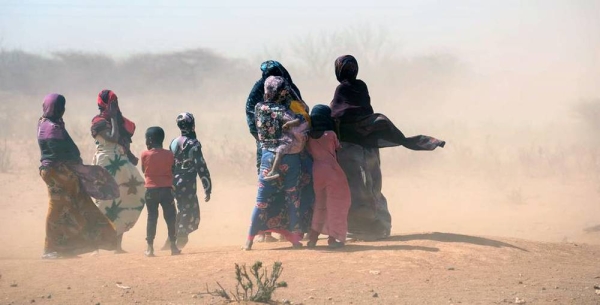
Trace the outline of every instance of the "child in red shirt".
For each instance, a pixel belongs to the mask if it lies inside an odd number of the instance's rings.
[[[177,255],[182,252],[176,247],[176,232],[175,228],[176,218],[176,211],[172,186],[173,180],[172,167],[174,163],[174,157],[171,151],[162,148],[163,143],[165,136],[164,130],[159,127],[149,127],[145,133],[147,150],[141,154],[142,170],[145,176],[145,184],[146,190],[145,199],[148,212],[147,229],[147,241],[148,247],[144,254],[149,257],[154,256],[154,251],[153,244],[156,233],[156,228],[158,216],[158,206],[161,205],[163,210],[164,218],[167,224],[168,232],[172,255]]]

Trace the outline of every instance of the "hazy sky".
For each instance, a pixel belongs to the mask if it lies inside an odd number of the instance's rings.
[[[374,1],[338,0],[272,1],[251,1],[231,0],[209,1],[138,1],[91,1],[60,1],[0,0],[0,35],[3,47],[39,51],[74,49],[108,52],[116,54],[169,50],[196,47],[207,47],[231,54],[239,55],[311,33],[335,31],[358,23],[389,27],[394,39],[401,42],[405,52],[428,50],[465,50],[476,51],[493,47],[500,47],[510,52],[519,47],[535,44],[560,48],[565,44],[584,48],[586,40],[599,41],[600,1],[554,1],[550,0],[534,1],[432,1]]]
[[[368,1],[345,0],[261,1],[222,0],[218,1],[142,1],[138,0],[122,1],[113,0],[103,1],[60,1],[0,0],[0,47],[43,53],[58,50],[81,50],[108,53],[114,55],[126,55],[132,52],[157,52],[199,47],[206,47],[223,54],[242,57],[260,52],[271,46],[281,47],[293,40],[310,34],[329,33],[360,24],[387,28],[390,39],[399,44],[398,54],[409,55],[437,52],[449,52],[481,69],[503,70],[516,63],[529,65],[533,69],[520,69],[526,73],[533,71],[540,73],[562,65],[576,70],[576,74],[600,76],[600,0],[476,1]]]

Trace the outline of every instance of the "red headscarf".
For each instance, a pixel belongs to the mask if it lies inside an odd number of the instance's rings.
[[[97,105],[100,110],[100,114],[94,117],[92,121],[91,133],[94,138],[103,130],[112,128],[111,119],[115,119],[119,130],[119,137],[118,144],[124,147],[130,161],[135,165],[137,164],[137,159],[130,150],[131,139],[134,134],[136,128],[135,123],[123,117],[118,105],[118,99],[115,93],[110,90],[102,90],[99,94],[97,100]]]

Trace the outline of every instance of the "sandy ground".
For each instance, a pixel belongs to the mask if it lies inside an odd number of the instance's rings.
[[[433,173],[400,177],[385,172],[384,188],[394,219],[393,237],[388,240],[368,243],[351,243],[341,251],[330,251],[324,246],[311,250],[292,250],[287,243],[257,244],[252,252],[238,250],[245,236],[255,190],[249,183],[224,180],[216,170],[212,177],[217,181],[211,202],[202,204],[202,221],[199,231],[193,234],[182,256],[172,257],[162,251],[156,259],[143,257],[146,211],[135,227],[125,235],[124,248],[130,253],[121,255],[103,252],[98,256],[83,255],[75,259],[52,261],[41,260],[47,202],[45,185],[33,169],[0,174],[0,184],[4,193],[0,218],[0,304],[219,304],[224,299],[204,294],[207,286],[214,291],[217,281],[229,290],[235,290],[234,263],[251,264],[259,259],[269,266],[276,261],[282,261],[284,268],[282,278],[290,287],[277,290],[274,299],[306,304],[498,304],[524,300],[529,304],[600,304],[600,297],[593,287],[600,284],[600,234],[591,230],[600,213],[597,201],[589,200],[598,191],[594,185],[579,180],[561,185],[561,192],[548,192],[556,187],[556,181],[539,179],[536,183],[530,182],[519,202],[502,192],[496,192],[491,183]],[[159,222],[159,242],[166,235],[164,223]],[[116,287],[117,281],[130,288],[126,290]]]

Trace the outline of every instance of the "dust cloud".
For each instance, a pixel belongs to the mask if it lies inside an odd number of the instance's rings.
[[[542,241],[600,243],[597,227],[600,223],[600,143],[598,135],[600,108],[600,58],[576,56],[535,60],[538,50],[533,50],[529,58],[495,57],[494,69],[484,69],[466,53],[452,50],[402,54],[401,41],[394,41],[383,29],[369,28],[328,33],[297,38],[287,47],[235,58],[223,56],[209,49],[193,49],[160,53],[140,53],[118,58],[107,54],[74,51],[38,54],[12,49],[0,50],[0,171],[0,186],[3,196],[0,206],[0,256],[38,256],[42,250],[47,199],[45,185],[38,176],[39,152],[35,137],[36,122],[41,113],[41,100],[49,92],[59,92],[67,97],[66,127],[82,152],[84,160],[91,161],[95,147],[89,131],[90,121],[97,111],[96,98],[99,91],[106,88],[114,90],[118,96],[123,114],[138,124],[132,150],[139,155],[144,149],[143,131],[150,126],[162,126],[170,139],[178,135],[175,118],[178,113],[188,111],[196,115],[198,135],[213,178],[214,190],[211,203],[201,203],[202,217],[200,229],[189,238],[194,246],[233,245],[243,242],[255,194],[254,143],[246,128],[244,108],[246,97],[260,74],[259,65],[263,60],[276,59],[285,65],[310,106],[330,102],[337,83],[333,71],[333,61],[339,55],[351,53],[359,60],[359,77],[368,84],[375,112],[386,113],[406,135],[427,134],[446,140],[449,145],[433,152],[413,152],[401,147],[382,149],[383,190],[393,216],[392,234],[437,231],[476,235],[516,237]],[[145,216],[146,212],[124,241],[125,250],[141,250],[144,244]],[[159,233],[166,238],[165,225],[159,222]],[[586,30],[600,38],[599,28]],[[600,44],[589,44],[597,52]]]

